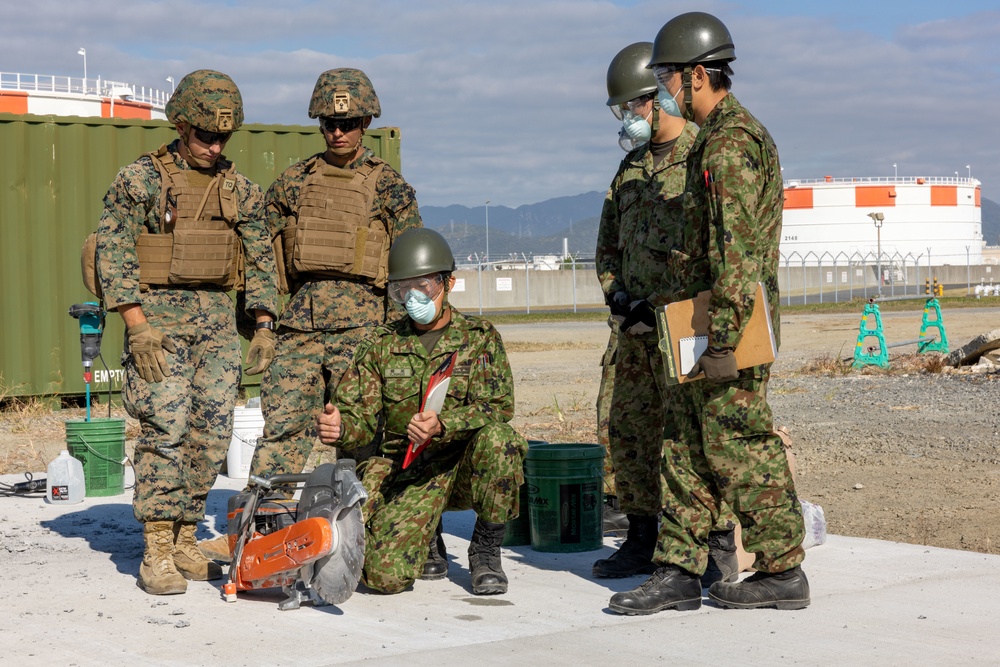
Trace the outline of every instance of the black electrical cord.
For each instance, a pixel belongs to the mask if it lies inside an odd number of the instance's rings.
[[[46,478],[34,479],[32,473],[26,471],[25,475],[26,481],[12,484],[7,484],[0,481],[0,496],[8,497],[21,496],[31,496],[37,494],[45,494],[46,490]]]

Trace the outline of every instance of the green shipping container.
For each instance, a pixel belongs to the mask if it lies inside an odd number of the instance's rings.
[[[84,394],[78,322],[67,314],[72,304],[96,300],[81,284],[80,251],[85,237],[98,226],[104,196],[120,168],[177,136],[172,125],[164,121],[0,114],[0,250],[0,300],[3,328],[0,334],[0,396],[80,395]],[[318,127],[298,126],[244,125],[227,144],[225,154],[239,170],[266,189],[286,167],[325,148]],[[95,360],[92,392],[120,391],[123,377],[120,361],[124,336],[121,318],[114,312],[107,317],[102,346],[103,361]],[[400,171],[400,134],[398,128],[369,129],[363,142],[379,156]],[[258,384],[260,375],[244,379],[244,384]]]

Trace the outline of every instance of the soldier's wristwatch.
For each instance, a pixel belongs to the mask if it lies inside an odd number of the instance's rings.
[[[255,330],[259,330],[263,329],[272,330],[272,332],[275,328],[275,323],[272,319],[268,321],[263,321],[257,322],[255,326]]]

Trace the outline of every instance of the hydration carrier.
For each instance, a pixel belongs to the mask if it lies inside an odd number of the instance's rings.
[[[377,182],[385,164],[376,160],[366,162],[356,170],[343,169],[328,164],[320,158],[312,168],[300,191],[297,221],[282,229],[282,242],[285,268],[292,279],[331,278],[359,278],[378,287],[385,287],[387,280],[387,266],[390,238],[384,222],[371,214]]]

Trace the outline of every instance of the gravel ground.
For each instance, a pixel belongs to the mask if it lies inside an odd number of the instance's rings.
[[[823,506],[830,533],[993,553],[998,552],[996,518],[1000,513],[1000,373],[981,370],[926,372],[921,369],[941,370],[933,355],[894,355],[890,370],[851,370],[841,359],[854,351],[860,313],[839,315],[794,315],[782,317],[782,348],[770,383],[770,399],[777,424],[788,427],[793,437],[800,497]],[[600,376],[600,359],[608,339],[608,328],[601,322],[500,325],[515,376],[517,408],[514,423],[527,438],[561,442],[593,442],[595,438],[595,404]],[[82,418],[82,410],[65,410],[54,413],[37,404],[0,413],[0,474],[41,472],[65,445],[63,420]],[[1000,324],[1000,307],[950,310],[944,313],[952,350]],[[920,323],[919,311],[882,314],[888,341],[916,338]],[[138,425],[128,420],[126,451],[130,453]]]

